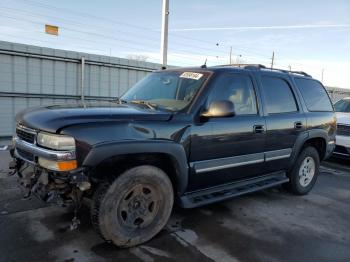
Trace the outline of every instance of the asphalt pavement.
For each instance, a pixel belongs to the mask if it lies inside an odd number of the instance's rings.
[[[306,196],[293,196],[280,187],[236,198],[228,201],[190,210],[176,208],[166,228],[152,240],[145,244],[131,249],[120,249],[103,241],[93,230],[89,220],[89,212],[87,207],[80,212],[81,226],[73,232],[68,229],[72,216],[72,211],[68,208],[48,206],[35,199],[23,200],[15,176],[7,177],[7,169],[9,158],[8,152],[0,152],[0,261],[144,261],[299,261],[350,261],[350,165],[347,161],[339,163],[334,161],[324,164],[319,179],[311,193]]]

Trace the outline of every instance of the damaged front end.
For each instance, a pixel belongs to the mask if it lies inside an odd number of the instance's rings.
[[[75,215],[73,221],[77,220],[76,215],[77,211],[81,205],[83,195],[85,191],[89,191],[91,185],[84,169],[77,167],[75,147],[68,150],[61,150],[45,148],[36,140],[40,132],[23,126],[17,125],[16,134],[13,139],[13,146],[10,151],[11,155],[13,159],[10,164],[9,168],[13,170],[13,173],[17,173],[24,197],[27,198],[33,195],[48,203],[55,203],[62,206],[66,204],[73,204],[75,208]],[[47,137],[54,136],[56,140],[60,140],[60,135],[46,135]],[[62,136],[63,139],[67,139]]]
[[[73,201],[77,201],[76,196],[82,195],[83,192],[90,189],[90,185],[88,177],[84,173],[84,169],[78,169],[74,171],[63,173],[57,172],[53,172],[27,162],[15,156],[9,166],[18,175],[18,179],[24,198],[28,198],[33,195],[43,201],[49,203],[55,203],[62,206]]]

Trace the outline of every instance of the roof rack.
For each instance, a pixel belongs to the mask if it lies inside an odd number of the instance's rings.
[[[312,77],[312,76],[302,71],[294,71],[282,69],[274,68],[270,68],[265,66],[261,64],[228,64],[224,65],[218,65],[218,67],[237,67],[247,69],[253,69],[258,70],[262,69],[267,70],[279,71],[280,72],[289,74],[289,73],[302,75],[306,77]]]
[[[226,64],[224,65],[217,65],[217,67],[236,67],[248,69],[254,69],[252,68],[258,69],[265,68],[267,67],[261,64]]]
[[[279,71],[285,73],[289,73],[302,75],[308,77],[313,77],[305,72],[301,71],[297,71],[287,70],[275,68],[265,68],[267,69],[275,71]]]

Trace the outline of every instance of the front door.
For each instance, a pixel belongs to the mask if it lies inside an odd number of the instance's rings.
[[[257,98],[253,79],[249,74],[237,73],[226,73],[218,76],[212,85],[210,93],[208,97],[207,106],[213,101],[224,100],[229,100],[233,102],[235,106],[235,116],[229,117],[204,118],[192,127],[191,146],[190,162],[191,172],[190,190],[195,190],[232,182],[238,179],[247,178],[264,173],[264,163],[265,121],[259,109],[260,102]]]

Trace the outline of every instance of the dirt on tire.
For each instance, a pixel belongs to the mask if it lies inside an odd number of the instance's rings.
[[[129,169],[115,179],[113,183],[104,183],[99,186],[94,195],[93,202],[91,209],[91,220],[98,233],[107,241],[111,241],[116,245],[120,247],[129,247],[141,244],[153,238],[166,224],[170,216],[172,210],[174,199],[173,187],[169,178],[162,170],[154,166],[143,165]]]

